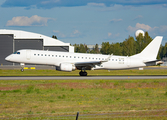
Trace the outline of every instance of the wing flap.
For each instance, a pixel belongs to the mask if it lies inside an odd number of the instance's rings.
[[[103,61],[89,61],[87,62],[79,62],[73,63],[77,66],[93,66],[99,64],[103,63],[101,62]]]

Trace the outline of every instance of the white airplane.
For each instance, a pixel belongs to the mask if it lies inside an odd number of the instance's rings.
[[[84,70],[93,70],[102,69],[113,70],[134,68],[138,68],[146,66],[150,66],[160,64],[163,62],[156,59],[162,40],[163,36],[158,36],[153,39],[149,45],[147,45],[145,49],[140,53],[135,55],[129,56],[117,56],[112,54],[110,55],[95,54],[79,53],[75,53],[63,52],[53,51],[35,50],[27,49],[19,50],[12,54],[6,57],[5,60],[12,62],[19,63],[22,67],[21,71],[24,71],[24,67],[25,63],[28,64],[36,64],[47,65],[56,66],[56,70],[65,71],[69,71],[69,72],[74,70],[77,69],[82,70],[79,72],[80,76],[87,76],[87,72]]]

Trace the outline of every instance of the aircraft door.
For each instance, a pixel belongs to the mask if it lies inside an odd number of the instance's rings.
[[[27,60],[30,60],[31,58],[31,50],[27,50],[26,53]]]

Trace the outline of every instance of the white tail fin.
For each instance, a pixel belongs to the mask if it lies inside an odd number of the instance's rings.
[[[148,61],[155,60],[156,60],[157,55],[163,38],[162,36],[156,36],[145,48],[141,53],[131,56],[133,57],[144,58],[146,60],[150,60]]]

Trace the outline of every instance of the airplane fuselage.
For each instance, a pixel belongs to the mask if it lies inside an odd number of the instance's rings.
[[[83,62],[98,61],[102,61],[106,60],[109,56],[110,55],[94,54],[75,53],[63,52],[52,51],[36,50],[30,50],[26,49],[24,50],[18,50],[16,54],[12,54],[6,58],[9,62],[11,60],[17,63],[36,64],[47,65],[60,66],[61,63],[67,63],[74,64],[78,62]],[[92,69],[106,69],[110,70],[115,69],[125,69],[139,67],[145,66],[147,65],[143,63],[143,59],[136,58],[125,56],[118,56],[112,55],[110,59],[106,62],[101,63],[101,64],[93,66]],[[20,54],[17,54],[18,53]]]

